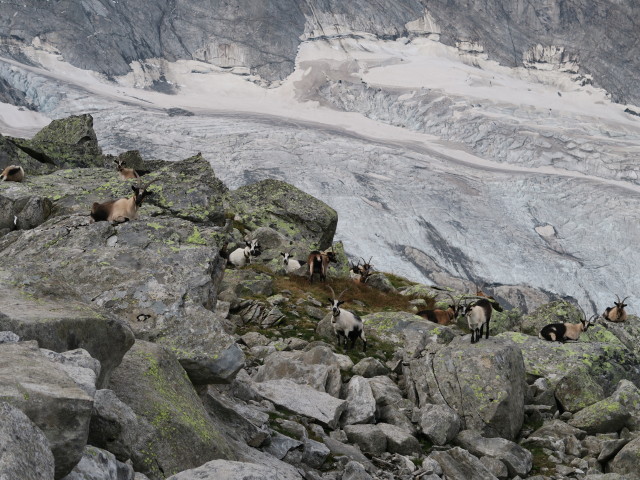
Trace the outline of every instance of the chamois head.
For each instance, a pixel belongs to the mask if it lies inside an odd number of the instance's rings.
[[[139,207],[141,206],[145,197],[152,194],[147,188],[154,182],[158,180],[156,179],[152,180],[143,185],[141,181],[138,178],[138,182],[131,187],[134,193],[136,206]]]
[[[284,265],[288,265],[290,257],[291,258],[292,258],[293,250],[294,249],[290,250],[288,251],[290,252],[281,252],[280,255],[283,256],[283,261]]]
[[[245,239],[245,246],[246,244],[245,250],[245,252],[248,247],[248,252],[250,256],[258,256],[262,253],[261,251],[261,247],[259,243],[258,239],[253,239],[249,241]]]

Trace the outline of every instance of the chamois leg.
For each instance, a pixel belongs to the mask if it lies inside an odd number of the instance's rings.
[[[486,325],[486,334],[485,339],[488,339],[489,337],[489,320],[487,320]]]

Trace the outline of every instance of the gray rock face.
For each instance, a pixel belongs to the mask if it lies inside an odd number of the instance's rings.
[[[380,423],[376,425],[383,433],[387,439],[387,451],[393,453],[397,453],[401,455],[413,455],[421,452],[421,447],[417,439],[408,431],[394,425],[384,423]]]
[[[372,455],[377,455],[381,454],[387,450],[387,438],[383,431],[375,425],[348,425],[344,427],[344,431],[346,434],[349,442],[356,444],[362,452]]]
[[[4,402],[0,402],[0,478],[12,479],[25,478],[36,480],[51,480],[54,476],[54,458],[47,439],[40,429],[20,410]]]
[[[93,402],[93,398],[88,395],[73,381],[59,364],[53,362],[41,353],[35,341],[4,344],[0,351],[0,399],[23,411],[35,425],[39,427],[47,438],[55,459],[55,478],[58,479],[70,472],[80,459],[87,439]]]
[[[130,446],[135,469],[147,475],[153,480],[200,465],[205,461],[218,458],[235,459],[233,450],[219,427],[207,413],[182,367],[176,358],[162,346],[138,340],[112,375],[110,387],[120,400],[127,405],[152,428],[152,436],[140,435],[135,444]]]
[[[82,457],[80,461],[74,468],[63,480],[134,480],[134,472],[131,466],[118,461],[112,453],[90,446],[86,446]]]
[[[487,436],[498,436],[509,439],[514,439],[521,427],[524,416],[524,397],[525,393],[524,364],[520,350],[513,342],[491,338],[475,344],[460,341],[454,342],[420,359],[413,360],[410,365],[412,378],[418,394],[419,406],[429,403],[447,404],[457,412],[461,419],[463,429],[479,429]]]
[[[640,438],[636,438],[636,439],[628,443],[615,457],[609,464],[610,472],[619,474],[634,480],[640,479],[640,472],[638,469],[638,459],[640,456]]]
[[[468,430],[464,430],[457,435],[454,441],[457,445],[479,457],[488,456],[500,460],[508,467],[510,477],[518,475],[522,477],[528,474],[532,467],[533,463],[533,455],[527,450],[515,443],[502,438],[487,438],[483,437],[476,431]]]
[[[14,269],[27,260],[31,266],[29,274],[45,276],[59,281],[64,289],[85,299],[90,299],[97,305],[126,320],[138,338],[150,339],[174,349],[195,383],[211,383],[229,381],[242,365],[244,357],[213,312],[224,263],[216,247],[217,229],[197,225],[185,220],[166,218],[133,221],[114,227],[105,221],[88,225],[77,217],[61,217],[53,223],[30,230],[5,249],[4,253],[11,256]],[[107,239],[117,236],[117,244],[109,248]],[[9,329],[20,334],[14,327]]]
[[[57,353],[49,350],[41,349],[41,353],[54,362],[60,364],[65,371],[76,383],[81,388],[91,397],[93,398],[96,392],[96,382],[100,372],[100,365],[99,361],[91,357],[85,349],[78,349],[62,353]]]
[[[319,392],[311,387],[304,385],[300,385],[289,380],[284,379],[282,380],[272,380],[254,384],[254,388],[259,395],[275,404],[295,413],[314,419],[330,428],[335,428],[342,413],[346,407],[347,401],[337,399],[329,394]]]

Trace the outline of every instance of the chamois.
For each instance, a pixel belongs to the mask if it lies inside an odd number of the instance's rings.
[[[283,263],[287,274],[291,274],[297,271],[301,268],[302,264],[301,262],[290,257],[294,250],[290,250],[290,251],[286,253],[282,252],[280,253],[283,258]]]
[[[483,285],[478,288],[476,284],[476,296],[467,296],[464,298],[476,298],[477,300],[468,305],[465,310],[465,315],[467,319],[468,325],[472,335],[471,339],[471,343],[477,342],[482,336],[486,328],[485,339],[489,337],[490,322],[492,314],[492,309],[502,313],[503,309],[500,305],[493,297],[486,294],[482,291]]]
[[[586,319],[586,315],[580,306],[579,308],[582,312],[582,317],[579,323],[575,324],[571,323],[555,323],[544,326],[539,333],[539,338],[549,341],[558,341],[563,343],[570,340],[574,341],[578,340],[582,332],[585,332],[590,326],[595,325],[598,314],[594,315],[588,320]]]
[[[351,348],[353,348],[357,339],[360,338],[363,343],[363,352],[366,351],[367,342],[365,337],[363,321],[359,316],[345,309],[340,309],[340,305],[345,302],[339,299],[348,289],[343,290],[336,298],[335,292],[329,287],[333,297],[328,299],[332,309],[332,317],[331,321],[339,346],[344,342],[344,349],[349,350],[348,341],[351,340]]]
[[[351,277],[354,282],[361,284],[365,284],[369,278],[372,274],[373,266],[370,262],[371,262],[372,256],[367,263],[361,256],[362,263],[361,265],[360,259],[356,265],[351,265]]]
[[[238,248],[229,254],[228,258],[228,262],[232,264],[237,267],[242,267],[246,265],[251,263],[251,257],[260,255],[260,247],[259,243],[257,239],[254,239],[249,242],[245,240],[245,248]]]
[[[114,162],[119,173],[119,178],[123,180],[131,179],[135,179],[139,178],[139,174],[137,173],[135,169],[125,167],[125,163],[124,160],[114,159]]]
[[[458,317],[461,312],[462,308],[459,301],[456,301],[452,295],[448,294],[453,304],[449,304],[447,309],[428,309],[417,312],[417,315],[422,317],[432,322],[447,326],[454,321]]]
[[[321,281],[325,282],[327,274],[329,262],[337,263],[337,255],[332,249],[323,251],[315,250],[310,253],[307,261],[309,269],[309,283],[313,283],[313,275],[317,273],[320,275]]]
[[[91,223],[99,221],[107,221],[119,223],[137,219],[137,210],[142,204],[145,197],[153,193],[148,191],[148,187],[157,179],[152,180],[144,185],[142,185],[138,177],[138,183],[131,186],[134,193],[131,197],[127,197],[102,203],[94,202],[90,213],[91,219]]]
[[[616,293],[616,302],[614,302],[615,306],[606,308],[606,309],[602,316],[607,320],[611,322],[618,323],[625,322],[627,318],[627,313],[624,307],[629,306],[624,303],[628,296],[621,300]]]
[[[25,174],[24,169],[20,166],[14,165],[10,165],[4,169],[0,175],[0,181],[6,181],[21,182],[24,180]]]

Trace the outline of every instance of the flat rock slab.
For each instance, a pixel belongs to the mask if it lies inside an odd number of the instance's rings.
[[[254,388],[259,395],[277,405],[293,412],[316,420],[332,429],[336,428],[340,416],[346,407],[347,402],[336,398],[328,394],[320,392],[306,385],[300,385],[289,380],[272,380],[255,384]]]
[[[507,466],[509,473],[511,477],[519,476],[523,477],[531,470],[533,458],[532,453],[513,442],[502,438],[486,438],[482,436],[476,431],[466,430],[459,433],[457,437],[454,439],[454,443],[480,458],[486,456],[500,460]]]
[[[3,344],[0,350],[0,399],[23,411],[35,425],[40,428],[49,441],[55,460],[55,478],[62,478],[80,461],[88,435],[93,403],[93,399],[74,382],[59,364],[52,361],[41,353],[35,341]]]

